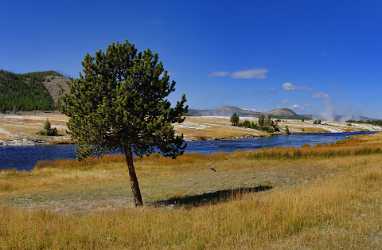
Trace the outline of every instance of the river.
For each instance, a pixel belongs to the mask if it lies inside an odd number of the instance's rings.
[[[346,138],[353,135],[360,134],[366,134],[371,132],[349,132],[347,133],[337,133],[309,134],[281,135],[268,137],[264,137],[244,139],[230,140],[196,141],[188,142],[186,152],[210,153],[219,152],[231,152],[237,150],[254,150],[259,148],[272,147],[300,147],[306,144],[312,145],[332,143]],[[0,169],[8,168],[12,168],[20,170],[31,170],[38,161],[45,160],[68,159],[75,159],[75,145],[35,145],[33,146],[0,146]]]

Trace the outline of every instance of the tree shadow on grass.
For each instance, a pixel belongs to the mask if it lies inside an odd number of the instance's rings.
[[[243,195],[249,193],[268,191],[268,190],[272,189],[272,186],[264,185],[260,185],[255,187],[248,187],[232,189],[220,190],[213,192],[196,195],[180,197],[176,197],[165,200],[156,201],[153,205],[156,206],[172,206],[191,207],[195,207],[214,204],[240,198]]]

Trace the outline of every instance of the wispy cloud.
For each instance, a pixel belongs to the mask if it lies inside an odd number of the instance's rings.
[[[324,92],[318,91],[320,92],[317,92],[313,93],[312,97],[314,98],[321,99],[326,99],[330,98],[329,94],[328,94]]]
[[[244,70],[233,72],[232,72],[230,76],[235,79],[266,79],[267,77],[268,70],[266,69],[247,69],[249,70]]]
[[[225,71],[217,71],[209,73],[209,77],[227,77],[235,79],[267,79],[268,69],[262,68],[252,68],[254,69],[250,69],[235,71],[231,72]]]
[[[291,106],[293,107],[291,108],[296,109],[303,109],[303,107],[298,104],[295,104]]]
[[[229,76],[230,73],[225,71],[215,71],[217,72],[213,72],[209,73],[209,77],[225,77]]]
[[[295,84],[294,84],[290,82],[286,82],[282,84],[282,89],[285,91],[292,91],[296,90],[296,88]]]
[[[303,85],[299,85],[291,82],[284,82],[281,87],[282,87],[283,90],[288,92],[297,91],[311,91],[313,90],[309,87]]]
[[[316,90],[310,87],[309,87],[302,85],[289,82],[284,82],[281,86],[284,91],[288,92],[299,91],[304,92],[310,94],[312,98],[319,100],[319,101],[321,108],[321,116],[325,119],[330,120],[334,120],[335,118],[335,109],[332,103],[332,102],[331,98],[329,94],[325,92]],[[296,104],[291,107],[294,109],[303,109],[303,106],[297,105]]]

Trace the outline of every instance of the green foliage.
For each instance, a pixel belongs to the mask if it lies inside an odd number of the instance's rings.
[[[271,127],[272,126],[273,128],[273,122],[271,118],[271,115],[270,117],[269,115],[265,117],[264,124],[263,126],[266,127]]]
[[[262,115],[259,116],[258,122],[258,126],[260,130],[266,131],[272,133],[281,131],[280,130],[278,126],[277,121],[273,121],[271,117],[271,116],[268,115],[266,116],[262,114]]]
[[[239,117],[238,113],[233,113],[230,119],[232,126],[238,126],[240,121],[240,117]]]
[[[262,115],[259,118],[258,123],[253,122],[255,121],[244,120],[243,122],[238,122],[240,123],[236,126],[248,128],[265,131],[270,133],[279,132],[280,130],[278,126],[277,122],[273,121],[270,116],[266,116]]]
[[[138,52],[133,44],[126,43],[114,43],[109,46],[106,51],[98,51],[94,56],[86,55],[82,63],[83,71],[78,79],[72,81],[70,93],[63,97],[62,111],[70,117],[68,124],[69,132],[78,146],[78,157],[83,158],[93,154],[102,154],[111,150],[129,148],[138,156],[148,155],[158,150],[165,156],[175,157],[184,151],[186,144],[183,139],[183,135],[176,135],[172,124],[184,122],[184,115],[187,111],[186,100],[184,95],[174,108],[166,97],[175,90],[175,82],[171,80],[159,59],[158,55],[149,50]]]
[[[266,119],[265,115],[261,114],[258,119],[258,123],[260,127],[264,127],[265,125],[265,117]]]
[[[264,127],[259,127],[260,130],[265,131],[271,133],[277,132],[279,131],[278,127],[277,130],[275,127],[271,126],[266,126]]]
[[[354,123],[369,124],[378,126],[382,126],[382,120],[357,120],[359,121],[355,120],[348,120],[347,123],[349,123],[351,126],[351,123]]]
[[[52,129],[51,124],[48,119],[47,119],[44,124],[43,127],[43,131],[42,129],[39,133],[40,135],[49,136],[58,136],[58,133],[57,128],[53,128]]]
[[[258,127],[256,123],[252,121],[246,120],[242,121],[244,122],[239,123],[239,125],[238,126],[247,128],[258,129]]]
[[[45,121],[43,128],[45,128],[43,129],[47,131],[51,129],[51,124],[48,119]]]
[[[54,75],[58,73],[52,71],[46,72],[40,72],[24,74],[16,74],[5,71],[0,71],[0,112],[26,110],[24,111],[35,110],[54,110],[54,103],[46,88],[42,84],[46,76]]]
[[[288,136],[289,135],[291,134],[288,126],[286,126],[285,128],[285,132]]]
[[[323,123],[322,122],[321,120],[314,120],[313,123],[314,124],[318,125]]]

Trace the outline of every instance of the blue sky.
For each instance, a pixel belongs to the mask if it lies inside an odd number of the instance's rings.
[[[157,52],[177,84],[177,92],[170,97],[173,101],[183,93],[187,95],[191,108],[209,108],[224,105],[232,105],[259,110],[267,110],[278,107],[292,107],[300,113],[315,113],[329,115],[336,113],[361,115],[382,118],[382,9],[382,1],[324,1],[289,1],[285,0],[273,1],[180,1],[64,1],[32,1],[2,0],[0,11],[0,68],[17,72],[25,72],[41,70],[56,70],[68,75],[77,76],[81,70],[81,61],[84,55],[106,47],[111,42],[128,40],[141,49],[149,48]]]

